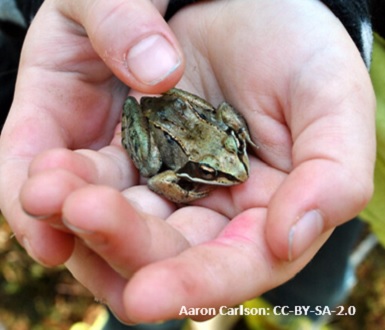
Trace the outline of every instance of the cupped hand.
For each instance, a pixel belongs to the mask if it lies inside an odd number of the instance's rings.
[[[208,307],[231,306],[258,295],[288,280],[308,262],[327,238],[333,228],[356,215],[365,205],[371,194],[375,144],[374,139],[374,98],[367,72],[357,49],[339,21],[320,2],[234,1],[203,2],[181,10],[169,23],[180,42],[187,59],[185,74],[180,86],[217,104],[225,99],[239,110],[247,120],[253,140],[259,147],[250,152],[251,169],[250,178],[245,184],[228,189],[219,189],[193,206],[179,209],[155,195],[144,186],[131,187],[121,194],[118,190],[138,182],[129,161],[118,145],[119,136],[115,136],[112,144],[97,151],[81,150],[73,152],[58,149],[36,157],[30,168],[30,178],[23,187],[21,197],[25,210],[39,216],[49,216],[49,221],[57,225],[56,213],[77,236],[75,251],[66,264],[76,277],[111,308],[124,321],[154,321],[177,317],[181,307]],[[60,186],[59,194],[47,202],[47,198],[56,192],[44,193],[46,186]],[[35,190],[40,192],[41,204],[32,196]]]
[[[45,213],[38,209],[23,208],[19,198],[21,187],[33,172],[30,166],[32,159],[42,152],[53,148],[78,149],[99,149],[110,144],[120,117],[121,108],[128,91],[127,85],[143,92],[160,93],[175,85],[183,73],[184,58],[173,33],[162,17],[168,1],[156,1],[157,7],[149,0],[131,1],[66,1],[46,0],[34,19],[24,43],[13,104],[1,135],[0,148],[0,207],[18,239],[34,258],[47,265],[62,263],[72,252],[74,243],[72,236],[53,229],[42,222],[34,221],[25,212],[39,219],[49,217],[56,214]],[[37,197],[47,189],[59,193],[54,184],[34,193]],[[113,184],[111,176],[104,176],[104,181],[94,177],[97,183]],[[126,179],[119,182],[122,189],[130,181]],[[82,168],[86,176],[89,169]],[[155,59],[159,62],[154,67]]]

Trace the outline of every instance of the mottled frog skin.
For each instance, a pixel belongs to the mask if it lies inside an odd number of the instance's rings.
[[[173,88],[159,97],[142,97],[139,104],[135,98],[128,97],[123,107],[122,124],[122,143],[142,176],[149,177],[148,186],[153,191],[176,203],[189,203],[195,200],[206,196],[216,186],[231,186],[244,182],[249,177],[249,162],[246,149],[248,144],[253,145],[246,123],[242,116],[226,102],[221,103],[217,109],[201,98],[182,90]]]

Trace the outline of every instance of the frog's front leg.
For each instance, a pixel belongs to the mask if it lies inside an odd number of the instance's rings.
[[[217,110],[217,115],[220,121],[221,121],[234,131],[234,133],[240,137],[244,141],[248,143],[253,146],[257,146],[252,142],[246,122],[242,116],[232,106],[226,102],[222,102],[219,106]]]
[[[144,115],[142,110],[136,99],[133,97],[128,97],[125,102],[123,109],[122,120],[122,143],[137,168],[143,176],[150,177],[158,172],[162,164],[159,150],[156,144],[149,128],[148,120]]]
[[[150,189],[155,192],[166,197],[169,200],[175,203],[189,203],[193,201],[207,196],[212,189],[210,186],[206,186],[202,187],[200,184],[180,179],[173,170],[167,170],[156,175],[150,178],[147,183]]]

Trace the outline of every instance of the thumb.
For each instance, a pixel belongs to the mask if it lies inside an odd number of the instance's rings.
[[[341,171],[341,165],[331,160],[322,160],[310,160],[296,169],[289,175],[272,200],[268,213],[268,224],[266,230],[267,239],[270,246],[277,257],[291,261],[295,260],[307,251],[321,234],[355,217],[365,206],[371,195],[372,187],[370,179],[359,180],[348,172]],[[370,172],[364,175],[370,178]]]
[[[157,8],[148,0],[129,1],[121,0],[99,1],[82,1],[73,0],[69,1],[57,1],[57,5],[64,15],[79,23],[83,26],[94,49],[116,76],[133,89],[147,93],[153,93],[167,90],[175,85],[182,76],[184,67],[184,58],[179,45],[173,33]],[[159,8],[162,12],[166,8]]]
[[[326,87],[327,93],[321,93],[320,89],[305,93],[306,89],[300,89],[308,102],[304,102],[291,112],[296,120],[292,130],[294,138],[292,151],[294,167],[273,197],[269,205],[266,232],[267,242],[276,256],[282,259],[295,260],[311,247],[317,237],[353,218],[364,208],[370,199],[373,191],[373,174],[375,158],[375,100],[369,77],[361,59],[356,56],[359,66],[354,63],[348,68],[356,68],[355,75],[339,72],[340,80],[335,77],[321,83]],[[307,83],[309,90],[313,88],[311,83]],[[342,86],[337,92],[336,86]],[[330,83],[334,79],[336,85]],[[308,74],[312,74],[311,69]]]

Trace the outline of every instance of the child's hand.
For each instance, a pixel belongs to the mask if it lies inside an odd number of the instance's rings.
[[[21,189],[28,179],[35,180],[37,168],[30,164],[33,158],[46,150],[54,148],[97,150],[111,144],[116,127],[120,120],[121,108],[128,91],[127,85],[142,92],[157,93],[167,90],[176,84],[183,72],[184,58],[174,35],[160,13],[165,11],[166,1],[157,1],[158,9],[148,0],[128,1],[121,0],[103,1],[72,0],[68,1],[46,0],[39,10],[29,30],[24,44],[13,105],[1,136],[0,153],[1,176],[0,181],[0,205],[17,238],[34,258],[47,265],[63,263],[71,254],[74,242],[72,236],[51,228],[42,221],[34,221],[24,211],[38,218],[57,217],[57,209],[51,209],[51,199],[39,200],[39,196],[49,196],[53,198],[62,192],[55,182],[33,192],[40,203],[35,205],[21,204],[20,195]],[[111,178],[111,174],[92,177],[92,169],[82,167],[82,172],[87,178],[86,183],[103,183],[120,189],[130,182],[126,179],[115,185],[117,178]],[[57,158],[50,165],[63,175],[58,177],[59,181],[71,173],[57,170],[62,164]],[[112,154],[116,149],[114,141],[105,151]],[[45,201],[47,207],[39,208]]]

